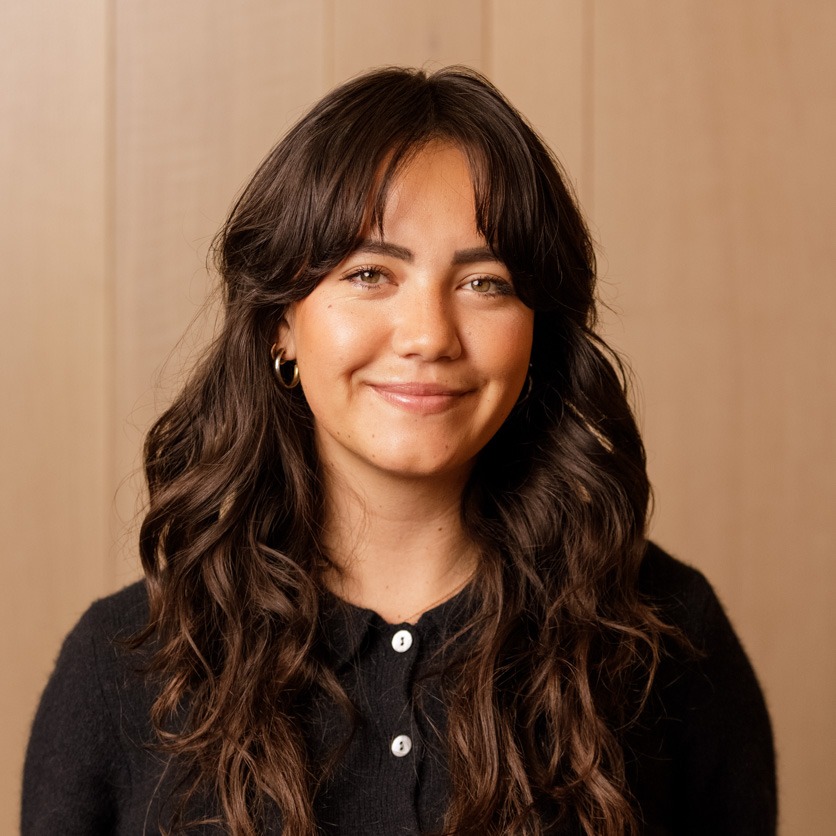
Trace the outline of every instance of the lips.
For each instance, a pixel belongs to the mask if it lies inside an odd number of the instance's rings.
[[[420,414],[438,414],[454,407],[473,390],[453,387],[432,383],[410,382],[403,383],[372,383],[368,384],[377,395],[390,404],[405,411]]]

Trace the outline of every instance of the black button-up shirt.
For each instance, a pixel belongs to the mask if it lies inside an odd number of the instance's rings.
[[[441,828],[449,792],[442,739],[445,717],[438,672],[444,642],[463,621],[469,608],[467,590],[423,615],[416,624],[388,624],[375,613],[335,602],[329,613],[327,627],[337,676],[359,713],[357,725],[339,764],[317,800],[319,824],[325,834],[361,833],[376,836],[430,832]],[[320,734],[314,739],[318,757],[346,739],[346,720],[332,705],[318,705]]]
[[[759,686],[746,656],[709,584],[700,574],[650,546],[642,572],[641,591],[659,604],[663,616],[682,630],[705,654],[699,658],[672,655],[664,659],[646,712],[625,741],[627,776],[642,819],[644,835],[768,836],[775,832],[776,806],[774,759],[769,721]],[[171,766],[146,744],[154,739],[149,713],[156,693],[151,682],[137,673],[136,661],[117,640],[140,630],[148,616],[144,585],[136,584],[93,605],[66,640],[35,717],[26,761],[22,813],[22,836],[135,836],[159,833],[159,823],[167,821],[172,783]],[[394,836],[432,831],[442,824],[450,789],[443,743],[445,716],[436,655],[468,615],[468,590],[423,615],[416,625],[389,625],[372,612],[332,601],[323,623],[334,669],[360,715],[343,755],[314,803],[321,833],[363,836]],[[350,723],[334,705],[324,698],[312,700],[305,734],[315,763],[348,738]],[[413,641],[407,649],[394,637],[405,629]],[[266,830],[272,836],[282,833],[277,815]],[[208,798],[206,814],[217,812]],[[199,832],[218,834],[224,830],[207,828]]]

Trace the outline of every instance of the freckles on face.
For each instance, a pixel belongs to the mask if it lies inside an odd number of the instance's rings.
[[[472,181],[466,159],[456,147],[435,144],[420,152],[395,179],[385,208],[382,235],[371,234],[305,298],[291,307],[279,332],[279,342],[298,365],[304,393],[314,417],[319,457],[349,479],[367,466],[403,478],[468,470],[479,451],[502,424],[519,396],[527,372],[532,343],[533,313],[516,296],[508,269],[495,258],[476,228]]]

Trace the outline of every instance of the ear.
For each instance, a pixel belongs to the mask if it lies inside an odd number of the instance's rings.
[[[285,312],[277,327],[275,337],[275,343],[279,348],[283,349],[283,360],[296,360],[296,347],[294,331],[295,309],[292,304]]]

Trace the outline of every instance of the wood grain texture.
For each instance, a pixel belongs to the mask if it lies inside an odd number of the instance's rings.
[[[46,2],[15,2],[0,5],[0,250],[3,259],[0,286],[0,325],[6,350],[2,368],[0,523],[3,538],[2,681],[0,688],[0,833],[17,832],[18,800],[23,752],[38,696],[44,686],[62,638],[83,608],[106,588],[106,523],[109,502],[105,486],[106,433],[105,288],[106,136],[107,24],[105,3],[92,1],[80,7]]]
[[[594,86],[595,219],[604,250],[603,271],[622,313],[620,325],[610,322],[610,333],[633,361],[641,383],[644,424],[658,503],[655,535],[682,557],[704,568],[721,592],[753,658],[767,692],[777,731],[785,833],[826,834],[836,817],[829,765],[836,728],[836,661],[827,648],[836,629],[834,550],[836,546],[836,443],[836,346],[833,323],[836,295],[831,266],[836,260],[836,182],[832,152],[836,144],[836,7],[823,3],[752,2],[729,4],[596,4]]]
[[[836,146],[836,7],[829,0],[605,3],[592,0],[429,0],[254,0],[244,6],[216,0],[95,0],[86,4],[15,0],[0,5],[0,250],[3,254],[0,317],[8,348],[1,375],[8,400],[0,414],[3,474],[0,508],[8,589],[2,615],[4,677],[0,707],[7,722],[0,741],[0,832],[15,832],[19,767],[29,720],[62,636],[87,602],[137,573],[134,533],[124,527],[137,508],[138,479],[119,489],[116,520],[111,519],[112,493],[137,464],[142,433],[178,385],[181,366],[199,353],[212,328],[212,313],[199,315],[212,280],[204,267],[208,246],[236,192],[275,139],[328,87],[372,66],[468,64],[486,72],[547,138],[571,173],[598,239],[604,298],[619,315],[606,317],[606,332],[633,362],[658,502],[654,536],[680,556],[702,567],[719,589],[765,684],[778,735],[784,833],[826,836],[836,816],[829,778],[830,745],[836,731],[836,658],[828,649],[836,627],[834,552],[836,548],[836,334],[833,326],[836,194],[832,149]],[[194,318],[198,319],[180,348],[170,352]]]
[[[584,0],[561,0],[545,3],[540,0],[489,0],[490,47],[486,61],[487,69],[493,81],[540,133],[563,165],[584,206],[591,200],[589,185],[592,164],[590,126],[586,118],[587,74],[591,57],[586,28],[589,3]]]
[[[215,280],[206,269],[207,250],[234,197],[266,152],[304,109],[325,91],[324,3],[305,0],[277,3],[266,0],[247,4],[245,15],[237,5],[215,0],[132,2],[117,0],[115,34],[115,142],[115,410],[116,424],[114,481],[126,479],[119,489],[116,526],[122,546],[115,570],[119,580],[136,571],[136,515],[142,498],[142,481],[138,472],[140,447],[145,431],[179,385],[182,371],[195,359],[213,330],[214,311],[203,306]]]
[[[463,64],[483,70],[485,26],[481,0],[427,0],[417,3],[406,0],[338,0],[332,4],[334,47],[332,83],[338,83],[368,68],[392,64],[436,69],[448,64]]]

